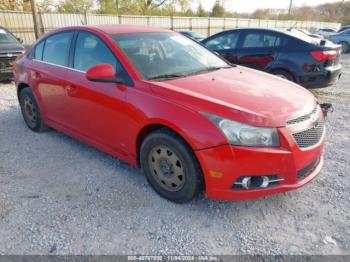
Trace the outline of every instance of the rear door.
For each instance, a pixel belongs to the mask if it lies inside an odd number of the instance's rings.
[[[237,49],[236,49],[239,43],[240,37],[241,34],[239,30],[232,30],[234,31],[230,31],[224,32],[215,36],[211,38],[207,41],[205,42],[205,46],[219,54],[231,63],[235,63],[236,64],[238,62],[237,57]]]
[[[260,70],[267,70],[273,63],[277,58],[280,51],[282,47],[282,38],[281,34],[269,31],[257,30],[246,30],[243,36],[240,44],[237,49],[237,63],[241,65],[249,67]]]
[[[34,57],[30,65],[30,75],[36,89],[36,93],[38,96],[39,103],[42,108],[44,116],[50,120],[65,125],[67,117],[69,117],[69,110],[67,107],[66,92],[64,87],[65,85],[64,79],[66,78],[67,74],[68,56],[74,32],[72,31],[64,31],[48,37],[37,45],[34,51]]]

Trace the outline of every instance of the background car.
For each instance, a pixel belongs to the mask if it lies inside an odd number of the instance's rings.
[[[340,46],[336,45],[329,41],[309,37],[303,33],[292,31],[282,31],[263,29],[236,29],[222,32],[205,39],[202,43],[228,60],[229,62],[249,67],[271,73],[297,83],[308,88],[316,88],[325,87],[333,84],[337,79],[341,72],[340,57]]]
[[[342,32],[346,30],[350,29],[350,25],[345,25],[347,26],[342,26],[338,31],[338,33]]]
[[[18,55],[23,54],[25,50],[25,47],[21,44],[22,40],[20,38],[16,38],[13,34],[3,27],[0,27],[0,81],[8,80],[12,78],[13,77],[12,68],[12,64]]]
[[[337,33],[337,30],[330,28],[321,28],[323,29],[319,29],[317,32],[317,34],[322,36],[326,38],[327,38],[331,35]]]
[[[334,43],[342,45],[341,46],[342,53],[348,53],[350,50],[350,29],[348,29],[341,32],[330,36],[328,39]]]
[[[181,34],[186,36],[198,42],[200,42],[206,38],[205,36],[197,32],[191,31],[179,31],[180,34],[181,32]]]
[[[313,38],[323,39],[324,37],[321,35],[312,33],[307,30],[303,29],[291,29],[288,31],[293,31],[293,30],[303,33],[308,36],[312,37]]]

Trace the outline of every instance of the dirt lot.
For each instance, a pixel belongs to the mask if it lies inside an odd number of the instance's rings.
[[[25,125],[20,114],[13,84],[0,84],[0,254],[188,254],[350,254],[350,130],[348,122],[350,117],[350,55],[343,58],[344,74],[336,86],[314,92],[323,101],[331,101],[336,111],[329,117],[324,170],[319,177],[300,190],[257,200],[230,202],[208,200],[203,197],[185,205],[173,204],[161,198],[152,191],[141,172],[105,154],[55,131],[39,134],[32,133]]]

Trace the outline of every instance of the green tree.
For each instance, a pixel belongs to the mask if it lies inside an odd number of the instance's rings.
[[[225,15],[225,11],[224,7],[220,5],[219,1],[217,0],[214,5],[212,9],[211,16],[214,17],[224,17]]]
[[[201,3],[200,3],[198,7],[197,14],[197,16],[201,17],[205,17],[208,16],[207,12],[205,11]]]
[[[59,12],[70,13],[85,13],[91,10],[93,6],[93,0],[62,0],[58,6],[58,10]]]

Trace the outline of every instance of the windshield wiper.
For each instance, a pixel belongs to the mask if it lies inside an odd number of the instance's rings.
[[[156,80],[169,79],[183,77],[187,75],[181,74],[161,74],[163,75],[159,75],[153,76],[148,78],[148,80]]]
[[[205,68],[195,71],[192,72],[186,75],[191,75],[200,74],[205,72],[209,72],[218,70],[223,69],[231,68],[231,66],[223,66],[219,67],[209,67]]]

